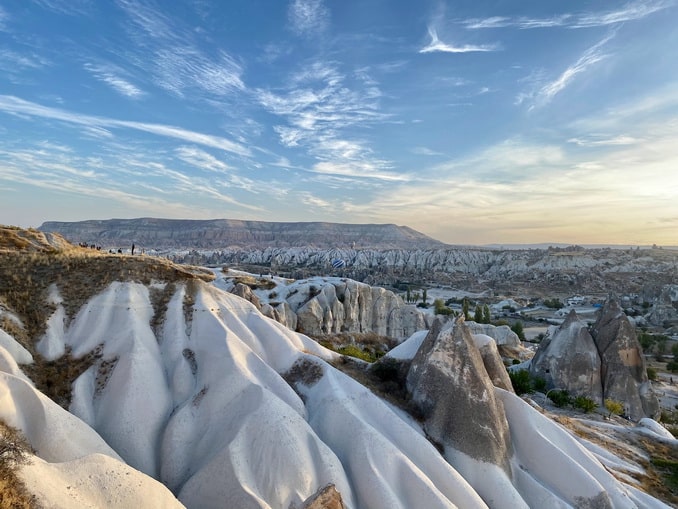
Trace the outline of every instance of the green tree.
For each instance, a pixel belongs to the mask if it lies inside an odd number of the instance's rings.
[[[476,305],[474,315],[474,321],[478,323],[482,323],[483,318],[482,309],[480,305]]]
[[[523,325],[521,321],[517,321],[511,326],[511,330],[516,333],[520,340],[525,340],[524,330],[523,329]]]
[[[427,305],[427,290],[425,287],[423,290],[422,296],[422,300],[423,304]]]
[[[489,307],[486,303],[483,307],[483,317],[482,322],[487,324],[491,323],[491,315]]]
[[[410,303],[411,301],[411,291],[409,286],[407,287],[406,296],[406,302]]]
[[[463,301],[462,306],[462,310],[464,317],[465,321],[470,319],[469,314],[469,304],[467,298],[464,298]]]

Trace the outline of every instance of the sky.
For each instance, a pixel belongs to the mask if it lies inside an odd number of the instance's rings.
[[[293,0],[0,0],[0,223],[34,228],[46,221],[147,217],[403,224],[450,244],[531,243],[541,242],[678,245],[678,0],[587,1]]]

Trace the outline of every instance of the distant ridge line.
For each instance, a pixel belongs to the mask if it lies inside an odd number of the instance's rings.
[[[39,227],[39,231],[59,233],[73,243],[93,243],[107,247],[130,245],[134,242],[138,247],[215,249],[231,247],[294,247],[341,248],[348,247],[386,249],[426,249],[451,247],[409,227],[392,224],[354,224],[317,221],[301,222],[276,222],[230,219],[168,219],[148,218],[89,220],[73,222],[47,221]]]

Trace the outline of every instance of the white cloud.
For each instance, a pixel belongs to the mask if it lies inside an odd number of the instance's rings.
[[[139,98],[145,95],[144,92],[128,81],[119,76],[120,70],[116,67],[109,64],[100,64],[86,63],[84,67],[88,71],[96,78],[108,85],[121,95],[134,99]]]
[[[316,62],[293,74],[285,91],[257,90],[256,95],[259,102],[265,109],[281,118],[286,124],[273,126],[283,146],[304,148],[318,162],[310,167],[313,172],[364,178],[394,179],[395,175],[387,172],[391,164],[375,157],[365,141],[344,134],[347,130],[357,127],[371,127],[386,120],[388,116],[380,112],[378,100],[381,96],[377,82],[370,75],[367,68],[362,68],[353,74],[354,79],[350,80],[338,70],[335,63]]]
[[[418,155],[431,156],[441,156],[446,155],[440,152],[438,152],[426,147],[416,147],[412,149],[411,148],[411,152]]]
[[[572,138],[568,140],[569,143],[573,143],[580,146],[587,147],[609,146],[632,145],[640,142],[643,140],[624,135],[618,135],[620,136],[608,137],[603,136],[584,138],[579,137],[577,138]]]
[[[291,29],[298,35],[312,35],[324,32],[327,28],[329,24],[329,9],[323,4],[323,0],[292,0],[289,7],[288,14]]]
[[[0,51],[0,68],[8,72],[15,72],[17,68],[28,69],[38,69],[49,66],[50,64],[46,59],[34,54],[20,54],[6,48],[2,48]]]
[[[193,166],[207,171],[218,172],[225,172],[231,169],[228,165],[219,160],[211,154],[193,146],[182,146],[175,149],[176,156],[183,161]]]
[[[211,48],[215,45],[212,40],[206,44],[198,42],[198,33],[179,19],[168,18],[160,9],[154,9],[151,5],[135,0],[118,0],[118,4],[129,17],[133,24],[128,28],[131,33],[132,40],[136,42],[138,49],[131,61],[143,72],[150,72],[153,80],[156,85],[180,97],[207,99],[211,96],[223,97],[244,90],[245,86],[241,78],[243,72],[242,65],[224,50],[220,49],[212,53],[202,48]],[[207,94],[207,97],[201,97],[200,92]]]
[[[384,181],[397,182],[408,181],[411,179],[407,176],[383,171],[378,166],[366,161],[357,161],[336,163],[329,161],[324,161],[318,163],[313,166],[313,171],[318,173],[346,177],[350,177],[353,179],[371,179]]]
[[[59,120],[65,122],[88,127],[109,128],[128,128],[170,138],[177,139],[230,152],[242,156],[248,156],[252,153],[244,146],[222,137],[190,131],[176,126],[119,120],[75,113],[60,109],[44,106],[17,98],[13,96],[0,95],[0,110],[7,113]]]
[[[499,49],[497,44],[489,45],[465,45],[457,46],[440,41],[438,37],[437,32],[434,28],[429,27],[428,32],[431,39],[430,43],[419,51],[419,53],[444,52],[451,53],[483,52],[497,51]]]
[[[89,0],[32,0],[33,2],[42,6],[42,7],[60,14],[64,14],[72,16],[86,15],[89,12],[90,4]]]
[[[572,23],[572,28],[582,28],[611,25],[638,20],[656,12],[663,10],[674,5],[674,2],[669,0],[661,0],[657,1],[638,1],[628,3],[620,9],[606,12],[584,14],[578,17],[574,23]]]
[[[4,31],[6,28],[6,23],[9,19],[9,16],[5,10],[0,5],[0,31]]]
[[[479,29],[492,29],[509,27],[523,29],[533,29],[555,27],[563,27],[575,29],[615,25],[626,22],[640,20],[654,13],[673,6],[675,2],[671,0],[646,1],[642,0],[628,3],[619,9],[602,12],[592,12],[575,14],[567,13],[546,18],[534,18],[520,17],[514,18],[497,16],[479,19],[469,19],[462,22],[465,28],[474,30]]]
[[[596,64],[606,59],[609,55],[602,51],[603,46],[614,37],[615,32],[613,31],[600,41],[588,49],[578,58],[576,62],[568,67],[555,79],[544,84],[545,78],[545,74],[543,70],[534,73],[522,80],[531,84],[535,89],[522,92],[517,95],[515,103],[520,104],[529,100],[531,109],[537,106],[542,106],[548,103],[558,94],[571,84],[576,77],[588,70]]]

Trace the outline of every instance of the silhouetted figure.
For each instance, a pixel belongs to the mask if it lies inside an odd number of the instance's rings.
[[[132,245],[131,252],[132,256],[134,254],[135,246],[134,242]]]

